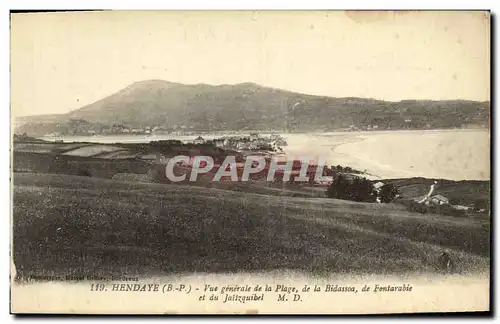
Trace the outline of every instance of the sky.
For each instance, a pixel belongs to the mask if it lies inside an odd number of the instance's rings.
[[[395,101],[407,99],[430,99],[434,100],[461,99],[485,101],[490,99],[490,37],[489,14],[482,12],[411,12],[275,11],[204,12],[198,11],[109,11],[99,12],[11,14],[11,111],[13,116],[66,113],[108,96],[137,81],[157,79],[188,84],[204,83],[217,85],[247,82],[304,93],[337,97],[361,97]]]

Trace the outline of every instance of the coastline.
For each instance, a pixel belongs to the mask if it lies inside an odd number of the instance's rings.
[[[367,172],[366,177],[373,180],[377,179],[423,177],[428,178],[439,178],[453,180],[490,180],[489,161],[489,148],[490,134],[488,129],[456,129],[436,130],[407,130],[360,132],[290,133],[275,133],[284,137],[289,145],[282,147],[288,159],[306,156],[316,160],[320,158],[326,159],[327,165],[335,165],[348,166],[354,169]],[[85,141],[108,144],[117,143],[138,143],[166,139],[193,140],[197,135],[178,136],[174,135],[128,136],[108,136],[45,138],[46,140]],[[205,134],[204,139],[217,138],[217,134]],[[269,133],[260,133],[264,135]]]
[[[482,130],[468,130],[464,132],[423,132],[416,137],[414,133],[400,133],[395,141],[393,134],[388,133],[372,134],[359,141],[339,144],[331,148],[335,155],[342,163],[378,176],[377,178],[402,178],[413,177],[440,178],[458,181],[463,180],[477,180],[486,181],[490,180],[489,132]]]

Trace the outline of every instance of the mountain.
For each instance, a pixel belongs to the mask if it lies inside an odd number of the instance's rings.
[[[40,116],[18,127],[15,132],[45,132],[67,130],[69,121],[80,121],[93,127],[118,124],[130,127],[161,126],[168,129],[185,128],[198,131],[241,130],[267,130],[302,131],[352,129],[370,129],[374,126],[379,129],[405,129],[475,127],[489,127],[490,102],[480,102],[460,100],[435,101],[425,100],[407,100],[396,102],[358,98],[337,98],[304,94],[266,87],[251,83],[244,83],[232,85],[210,85],[204,84],[188,85],[160,80],[148,80],[135,83],[112,95],[64,115],[57,115],[57,121],[49,122],[40,122]]]

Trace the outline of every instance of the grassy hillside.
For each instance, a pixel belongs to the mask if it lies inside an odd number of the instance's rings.
[[[185,126],[197,131],[244,130],[278,130],[301,131],[334,130],[352,125],[362,128],[375,124],[381,129],[417,129],[461,127],[465,125],[488,127],[490,103],[459,100],[438,101],[422,100],[407,100],[396,102],[359,98],[337,98],[322,96],[316,96],[265,87],[250,83],[217,86],[204,84],[187,85],[158,80],[148,80],[135,83],[116,93],[65,115],[66,123],[58,116],[57,123],[40,123],[40,117],[16,129],[18,133],[28,133],[73,132],[78,125],[72,125],[69,120],[80,121],[77,128],[98,130],[101,125],[124,124],[134,127],[160,125],[169,128]]]
[[[383,180],[384,183],[391,183],[397,186],[404,198],[411,199],[417,197],[421,197],[428,193],[430,186],[434,181],[438,181],[434,194],[439,194],[448,198],[451,204],[466,205],[472,205],[478,208],[486,209],[488,211],[490,210],[491,190],[491,181],[477,181],[471,180],[455,181],[440,179],[412,178],[406,178],[404,179],[395,179]]]
[[[222,272],[285,269],[322,273],[379,273],[438,272],[437,258],[442,251],[448,251],[456,262],[458,272],[485,270],[489,264],[489,221],[458,219],[433,215],[421,215],[404,211],[402,206],[365,204],[331,199],[272,196],[183,185],[148,184],[62,175],[30,174],[14,174],[14,260],[19,276],[25,278],[30,275],[119,275],[159,275],[176,272]]]

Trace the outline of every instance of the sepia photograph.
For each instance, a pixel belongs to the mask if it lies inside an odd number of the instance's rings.
[[[490,124],[490,11],[223,11],[111,10],[103,11],[19,12],[10,13],[11,217],[11,312],[17,314],[376,314],[490,312],[491,229]]]

